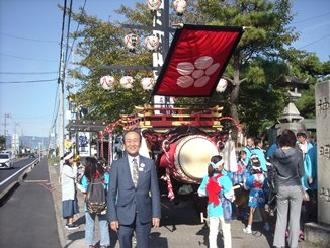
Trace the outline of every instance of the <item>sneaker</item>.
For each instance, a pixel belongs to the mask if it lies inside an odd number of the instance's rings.
[[[265,231],[268,232],[270,231],[270,227],[269,223],[265,223],[263,228],[264,228]]]
[[[74,230],[80,228],[76,225],[74,224],[66,224],[66,226],[65,227],[69,230]]]
[[[243,232],[248,234],[252,234],[252,232],[251,228],[247,227],[245,228],[243,228]]]

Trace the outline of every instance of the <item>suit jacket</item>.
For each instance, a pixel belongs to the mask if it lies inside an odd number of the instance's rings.
[[[122,158],[113,162],[111,168],[110,185],[107,202],[108,206],[108,217],[110,221],[118,221],[120,225],[131,225],[134,221],[137,212],[142,223],[148,223],[154,218],[160,218],[161,214],[160,205],[160,199],[158,179],[154,161],[141,155],[139,157],[139,177],[137,187],[135,187],[132,178],[129,164],[128,157],[127,155]]]

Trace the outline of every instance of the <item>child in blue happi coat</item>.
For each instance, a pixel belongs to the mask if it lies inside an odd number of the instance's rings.
[[[232,182],[236,189],[235,190],[235,194],[237,198],[241,198],[242,195],[245,194],[246,190],[242,188],[241,187],[246,180],[246,178],[250,175],[249,172],[247,163],[245,162],[247,155],[246,151],[242,150],[239,153],[239,158],[237,162],[237,171],[235,172],[231,172],[230,175]],[[246,217],[247,219],[247,211],[245,206],[241,204],[243,199],[239,199],[241,200],[232,204],[233,210],[235,214],[235,218],[243,219]],[[235,186],[238,185],[240,186]]]
[[[208,214],[210,225],[210,229],[209,238],[210,248],[217,248],[217,238],[219,230],[219,223],[221,222],[223,232],[224,242],[224,248],[232,248],[231,231],[231,225],[229,221],[225,221],[224,214],[224,209],[223,207],[224,199],[221,199],[221,194],[228,199],[234,200],[234,195],[232,187],[232,183],[230,178],[228,174],[224,169],[224,161],[221,156],[217,155],[212,157],[208,169],[208,175],[204,176],[198,190],[199,197],[208,196]]]
[[[247,227],[243,229],[244,232],[250,234],[252,233],[252,226],[254,213],[257,208],[259,208],[262,216],[265,223],[264,228],[268,232],[270,228],[265,211],[264,207],[266,202],[265,191],[267,187],[267,180],[260,167],[260,162],[258,156],[251,156],[251,174],[247,178],[244,184],[244,187],[249,190],[250,190],[249,194],[249,198],[248,205],[250,209]]]
[[[248,175],[247,163],[245,161],[247,155],[245,151],[243,150],[242,149],[239,153],[239,159],[237,162],[237,171],[235,172],[231,172],[230,176],[234,185],[240,184],[243,183]]]

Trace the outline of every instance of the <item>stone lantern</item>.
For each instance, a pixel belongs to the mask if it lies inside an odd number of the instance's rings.
[[[310,86],[307,83],[308,79],[302,81],[297,78],[293,76],[283,76],[278,84],[276,85],[289,88],[287,92],[288,104],[285,106],[281,115],[278,119],[279,123],[274,126],[278,130],[278,134],[285,129],[289,129],[295,132],[297,132],[305,130],[305,127],[303,123],[304,118],[301,116],[299,111],[295,104],[296,101],[301,97],[301,93],[298,92],[299,89],[306,89]]]

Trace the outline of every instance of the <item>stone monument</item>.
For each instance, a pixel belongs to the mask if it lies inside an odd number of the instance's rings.
[[[318,203],[318,221],[330,225],[330,129],[330,112],[329,108],[330,88],[330,80],[324,82],[316,84],[315,92],[316,108],[317,139],[318,161]]]
[[[318,223],[309,223],[305,225],[306,239],[309,241],[320,244],[320,247],[330,247],[330,129],[330,112],[329,108],[330,106],[329,102],[330,96],[330,80],[318,83],[317,83],[315,87],[316,116],[317,136],[317,147],[318,191]]]

